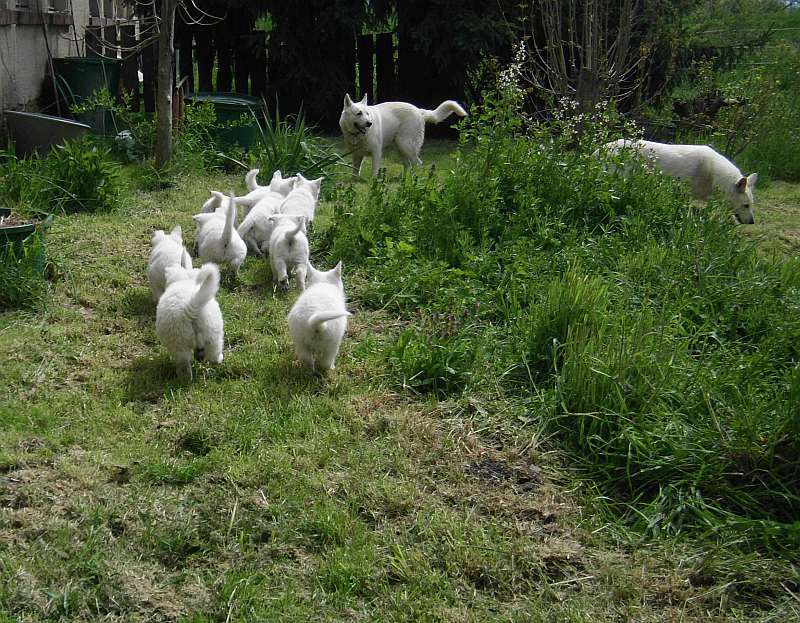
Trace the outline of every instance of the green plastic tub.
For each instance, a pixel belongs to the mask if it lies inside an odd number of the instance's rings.
[[[23,251],[23,246],[26,240],[34,235],[42,236],[47,229],[51,226],[54,218],[52,214],[39,214],[39,223],[33,224],[25,224],[7,227],[0,227],[0,254],[5,254],[7,247],[12,246],[14,250],[15,255],[19,256]],[[37,252],[34,260],[36,268],[40,274],[44,274],[46,263],[45,247],[42,245]],[[0,217],[10,216],[11,210],[5,207],[0,207]]]
[[[212,102],[219,127],[215,130],[214,138],[222,146],[238,145],[245,149],[249,149],[258,142],[260,136],[259,123],[263,123],[266,118],[266,110],[263,100],[252,96],[233,93],[215,92],[200,92],[187,95],[184,99],[186,103],[192,104]],[[233,122],[237,122],[233,127],[229,126]]]
[[[118,91],[122,65],[122,61],[93,57],[63,57],[53,59],[57,95],[67,106],[80,105],[95,93],[105,88],[114,96]],[[96,132],[104,134],[117,133],[113,117],[109,110],[99,109],[75,115],[78,121],[88,124]]]

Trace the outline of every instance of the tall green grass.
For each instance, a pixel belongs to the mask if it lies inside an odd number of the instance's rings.
[[[394,188],[378,177],[363,205],[355,205],[354,195],[344,189],[333,196],[340,217],[328,233],[327,252],[359,270],[368,284],[361,303],[397,311],[416,325],[387,350],[399,385],[445,397],[499,390],[528,403],[531,421],[557,437],[586,475],[595,480],[617,510],[645,532],[670,534],[683,532],[742,533],[751,544],[775,543],[769,535],[797,536],[792,525],[800,519],[800,412],[797,408],[800,373],[800,308],[798,263],[763,258],[741,237],[724,204],[716,199],[706,207],[693,206],[682,187],[635,165],[627,179],[606,172],[594,152],[592,125],[583,119],[579,138],[569,125],[532,125],[527,134],[482,120],[493,115],[471,115],[477,119],[463,134],[470,147],[459,152],[451,175],[409,174]],[[498,340],[487,354],[476,325]],[[481,357],[463,356],[483,350]]]

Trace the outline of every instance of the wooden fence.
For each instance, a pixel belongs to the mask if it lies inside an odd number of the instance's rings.
[[[276,71],[270,57],[270,44],[267,33],[256,30],[253,16],[245,14],[241,17],[228,19],[210,27],[190,26],[176,19],[174,64],[176,83],[186,77],[186,92],[232,92],[300,104],[313,93],[305,92],[287,93],[285,85],[277,89],[270,79],[271,73]],[[124,52],[137,46],[143,37],[136,19],[95,25],[87,29],[87,41],[97,41],[96,45],[87,46],[87,53],[115,56],[117,43],[123,59],[121,88],[131,95],[131,106],[136,111],[155,112],[157,42],[150,44],[135,53]],[[397,37],[392,33],[353,36],[352,60],[356,65],[334,100],[340,103],[345,91],[359,97],[367,93],[370,103],[397,99]],[[332,130],[339,113],[337,109],[327,119],[309,119]],[[291,113],[297,110],[282,110],[282,113]]]

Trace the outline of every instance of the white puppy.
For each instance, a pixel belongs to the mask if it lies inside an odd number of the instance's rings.
[[[209,262],[228,263],[237,273],[247,254],[247,247],[235,228],[236,204],[232,193],[223,219],[220,212],[206,213],[194,215],[193,219],[200,225],[197,235],[197,245],[198,255],[202,261]]]
[[[282,201],[271,197],[264,197],[248,212],[237,230],[239,236],[243,239],[251,253],[258,256],[262,256],[262,247],[267,248],[275,222],[268,217],[277,213]]]
[[[293,188],[286,197],[279,209],[279,213],[289,215],[304,216],[309,223],[314,220],[315,211],[320,192],[322,177],[314,180],[308,180],[298,173]]]
[[[269,242],[269,252],[273,278],[281,289],[288,289],[288,272],[294,271],[298,287],[301,291],[305,289],[305,282],[309,252],[309,247],[306,235],[306,217],[277,214],[269,217],[273,224],[273,228]]]
[[[192,376],[191,363],[196,348],[202,350],[205,359],[214,363],[220,363],[223,359],[224,324],[220,308],[215,298],[219,285],[219,268],[211,263],[203,265],[199,270],[186,270],[179,266],[171,266],[166,269],[167,288],[159,300],[156,312],[156,333],[169,352],[176,365],[178,376],[190,380]]]
[[[168,236],[163,230],[156,230],[151,240],[152,247],[149,259],[147,273],[153,300],[157,301],[163,293],[166,287],[165,269],[170,266],[183,266],[190,269],[192,265],[191,257],[183,245],[182,238],[182,230],[180,226],[175,226]]]
[[[287,317],[289,328],[298,358],[313,370],[325,371],[333,368],[347,325],[347,317],[351,314],[345,308],[345,297],[341,275],[342,267],[340,261],[334,269],[324,272],[315,270],[309,263],[308,268],[309,285],[292,307]]]
[[[253,191],[259,189],[269,188],[271,191],[280,193],[285,197],[291,190],[297,176],[283,178],[280,170],[276,170],[273,174],[270,184],[267,186],[260,186],[257,181],[257,176],[260,171],[259,169],[251,169],[246,176],[245,181],[248,191]]]
[[[411,104],[403,102],[387,102],[371,106],[367,105],[367,95],[358,103],[353,102],[347,93],[339,122],[347,148],[352,151],[353,176],[359,175],[363,158],[368,154],[371,156],[373,176],[377,174],[382,163],[384,149],[394,144],[403,158],[405,168],[421,164],[419,153],[424,142],[425,123],[439,123],[454,113],[462,117],[468,114],[456,101],[446,100],[433,111],[418,108]]]
[[[689,183],[693,198],[707,200],[715,187],[723,192],[732,206],[734,214],[741,223],[754,224],[754,216],[752,207],[754,202],[753,191],[758,175],[754,173],[746,177],[741,172],[733,163],[707,145],[691,145],[669,144],[640,140],[635,141],[620,139],[605,144],[601,149],[612,154],[628,149],[640,154],[646,161],[657,167],[666,174]]]

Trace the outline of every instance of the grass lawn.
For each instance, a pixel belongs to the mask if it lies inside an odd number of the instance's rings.
[[[353,315],[335,371],[322,378],[296,363],[284,319],[297,292],[273,293],[265,261],[249,257],[238,280],[225,275],[218,299],[225,319],[225,361],[217,367],[195,362],[193,383],[181,383],[154,330],[154,309],[145,275],[152,230],[182,224],[187,247],[194,241],[193,218],[212,188],[244,190],[243,175],[186,176],[167,192],[135,192],[122,210],[110,215],[57,217],[48,237],[48,252],[58,266],[51,299],[43,311],[4,313],[0,320],[0,574],[0,621],[658,621],[786,621],[800,614],[800,596],[777,584],[773,560],[754,554],[731,561],[699,542],[640,542],[612,522],[587,484],[576,480],[551,441],[538,438],[518,420],[514,404],[484,402],[476,398],[441,403],[393,391],[381,351],[404,326],[396,317],[359,306],[361,280],[343,273]],[[770,252],[794,253],[800,243],[800,186],[774,182],[760,191],[756,225],[744,233]],[[429,141],[422,160],[446,172],[452,143]],[[321,202],[317,234],[336,216],[336,204]],[[389,176],[401,173],[397,158],[390,155]],[[346,173],[324,185],[352,183]],[[355,181],[357,193],[366,193],[368,181]]]

